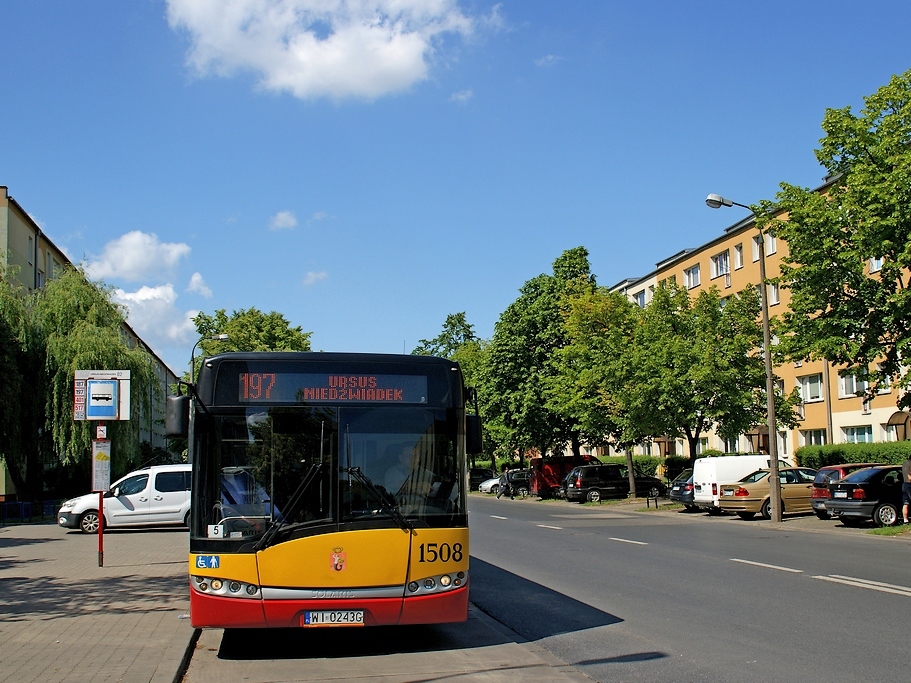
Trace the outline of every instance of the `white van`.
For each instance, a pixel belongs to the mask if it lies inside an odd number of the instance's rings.
[[[147,467],[133,472],[115,482],[103,495],[105,528],[112,527],[187,525],[189,520],[191,469],[190,464],[178,464]],[[65,501],[58,512],[58,525],[67,528],[79,529],[85,533],[97,533],[99,524],[98,509],[99,493],[91,493]]]
[[[720,511],[719,500],[721,493],[721,484],[732,483],[757,470],[770,467],[772,459],[766,454],[747,454],[747,455],[713,456],[699,458],[695,460],[693,468],[694,505],[713,514]],[[783,460],[779,460],[779,468],[792,466]]]

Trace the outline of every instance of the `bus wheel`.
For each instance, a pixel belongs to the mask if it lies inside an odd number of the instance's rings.
[[[98,533],[99,527],[99,518],[97,510],[89,510],[81,515],[78,525],[82,532],[89,534],[93,534]]]

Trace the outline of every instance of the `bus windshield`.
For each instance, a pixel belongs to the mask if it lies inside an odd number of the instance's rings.
[[[256,540],[269,530],[272,542],[330,531],[401,526],[404,519],[409,526],[456,526],[465,522],[465,495],[459,473],[465,468],[458,450],[458,423],[456,410],[438,407],[255,405],[198,415],[194,429],[196,453],[201,455],[194,484],[195,510],[190,536],[211,541]]]

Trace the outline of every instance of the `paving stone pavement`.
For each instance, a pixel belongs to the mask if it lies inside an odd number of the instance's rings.
[[[104,534],[103,566],[99,566],[98,538],[50,525],[0,526],[0,679],[6,683],[172,683],[181,666],[181,661],[194,634],[187,616],[189,601],[187,578],[188,533],[186,529],[109,531]]]

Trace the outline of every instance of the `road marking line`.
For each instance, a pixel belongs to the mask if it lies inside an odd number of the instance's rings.
[[[820,580],[852,586],[871,589],[887,593],[911,597],[911,588],[902,586],[850,577],[835,575],[828,576],[817,576],[811,577]]]
[[[492,518],[505,520],[509,518],[506,517],[497,515],[491,515]]]
[[[541,528],[544,528],[558,530],[562,530],[562,527],[539,524],[537,526]]]
[[[730,558],[730,561],[749,565],[793,573],[803,573],[803,570],[801,570],[775,565],[757,562],[734,558]]]
[[[645,542],[613,537],[609,537],[609,540],[639,545],[643,545],[644,546],[649,544]]]

